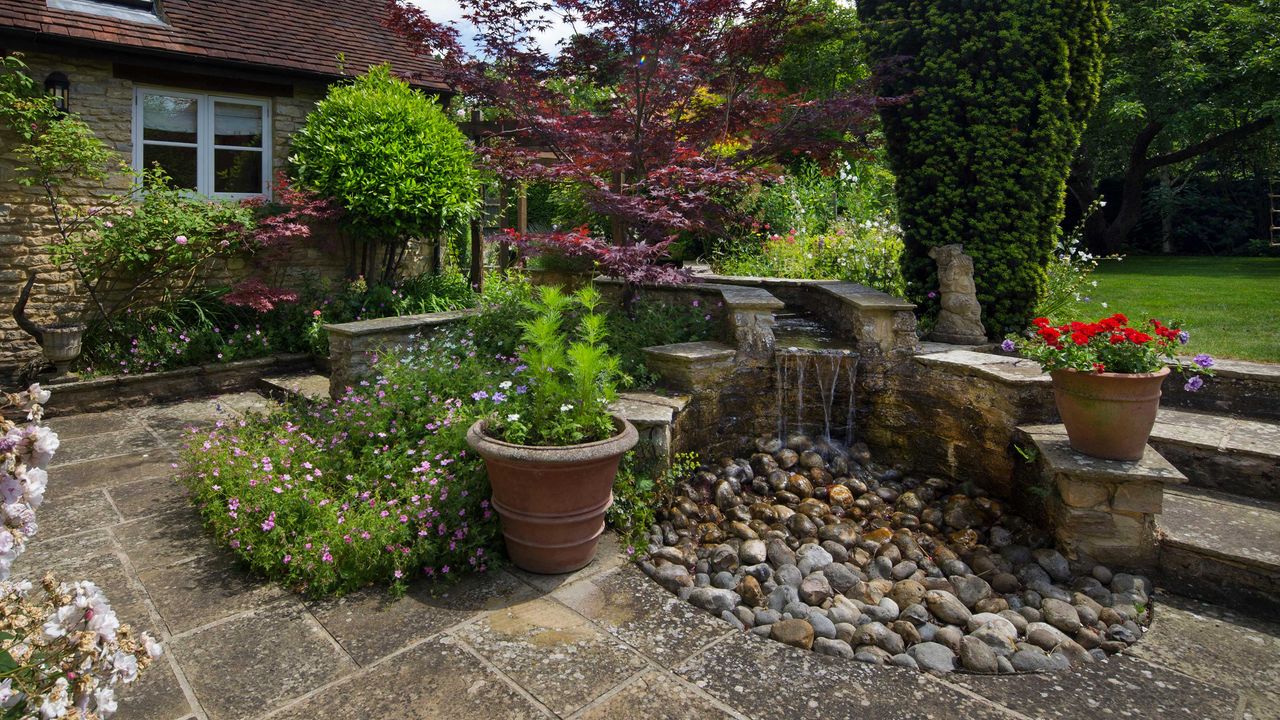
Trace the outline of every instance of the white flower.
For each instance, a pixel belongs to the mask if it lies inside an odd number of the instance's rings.
[[[144,647],[151,658],[159,658],[163,653],[163,649],[160,643],[155,640],[149,633],[143,633],[141,637]]]
[[[499,384],[499,388],[505,390],[511,388],[513,382],[509,381],[504,381]]]
[[[73,605],[64,605],[57,608],[44,624],[43,629],[44,634],[51,639],[55,639],[65,636],[71,627],[78,622],[82,614],[81,610]]]
[[[70,706],[71,699],[68,690],[68,680],[64,677],[60,677],[55,683],[54,687],[44,699],[40,707],[41,718],[48,720],[65,716]]]
[[[1104,309],[1107,308],[1108,308],[1108,303],[1106,302],[1102,302],[1101,305]]]
[[[106,717],[116,712],[118,708],[118,703],[114,695],[114,690],[108,686],[104,686],[94,690],[94,697],[97,710],[101,716]]]
[[[43,497],[48,481],[48,474],[43,468],[29,468],[25,474],[26,488],[25,493],[28,504],[33,508],[37,508],[43,503]]]
[[[7,678],[2,682],[0,682],[0,708],[7,709],[11,708],[19,702],[22,696],[20,692],[15,692],[12,688],[12,678]]]
[[[561,412],[570,412],[573,408],[573,404],[563,404],[559,407]]]
[[[508,414],[506,418],[508,422],[516,422],[520,419],[520,415],[517,413]]]
[[[137,678],[138,672],[137,658],[131,654],[117,650],[114,655],[111,661],[113,673],[119,681],[126,683],[131,683]]]
[[[51,396],[50,391],[42,389],[38,383],[34,383],[28,387],[28,394],[30,398],[34,403],[43,405],[47,403]]]

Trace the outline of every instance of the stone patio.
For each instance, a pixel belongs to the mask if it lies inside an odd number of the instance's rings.
[[[151,720],[275,718],[889,718],[1280,718],[1280,626],[1232,614],[1221,608],[1167,595],[1158,596],[1153,629],[1129,653],[1083,671],[1057,675],[937,677],[822,656],[744,634],[668,594],[637,571],[610,542],[593,565],[567,577],[545,577],[502,568],[443,589],[419,583],[398,600],[377,589],[316,603],[249,576],[209,540],[171,475],[182,427],[266,406],[264,398],[247,393],[168,406],[65,417],[50,422],[64,441],[53,467],[38,540],[18,564],[21,571],[54,570],[67,579],[88,577],[104,587],[124,621],[152,631],[165,643],[166,655],[123,697],[119,717]]]

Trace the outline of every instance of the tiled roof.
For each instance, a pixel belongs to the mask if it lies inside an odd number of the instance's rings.
[[[407,43],[381,24],[386,13],[382,0],[161,0],[163,24],[140,23],[102,15],[49,8],[45,0],[0,0],[0,32],[36,33],[36,40],[57,39],[102,46],[117,46],[221,62],[332,76],[340,75],[338,55],[343,54],[346,73],[362,72],[371,65],[391,62],[394,70],[417,85],[445,89],[433,61],[412,54]]]

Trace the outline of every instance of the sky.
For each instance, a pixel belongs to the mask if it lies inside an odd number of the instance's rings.
[[[424,9],[432,19],[438,22],[451,21],[457,21],[462,41],[468,50],[474,49],[473,38],[474,30],[470,24],[461,22],[462,12],[457,2],[453,0],[409,0],[414,4]],[[550,54],[555,54],[557,41],[569,35],[571,30],[567,24],[562,24],[539,35],[539,42],[543,49]]]

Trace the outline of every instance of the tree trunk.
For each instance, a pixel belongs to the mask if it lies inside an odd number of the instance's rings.
[[[1120,206],[1115,218],[1109,223],[1103,235],[1103,247],[1107,253],[1115,253],[1119,251],[1131,231],[1141,217],[1143,185],[1150,166],[1147,154],[1152,143],[1163,129],[1163,123],[1149,122],[1137,135],[1131,148],[1119,200]]]
[[[1165,166],[1159,170],[1159,178],[1163,194],[1161,206],[1161,228],[1162,254],[1173,254],[1172,234],[1173,224],[1173,185],[1171,167]]]

